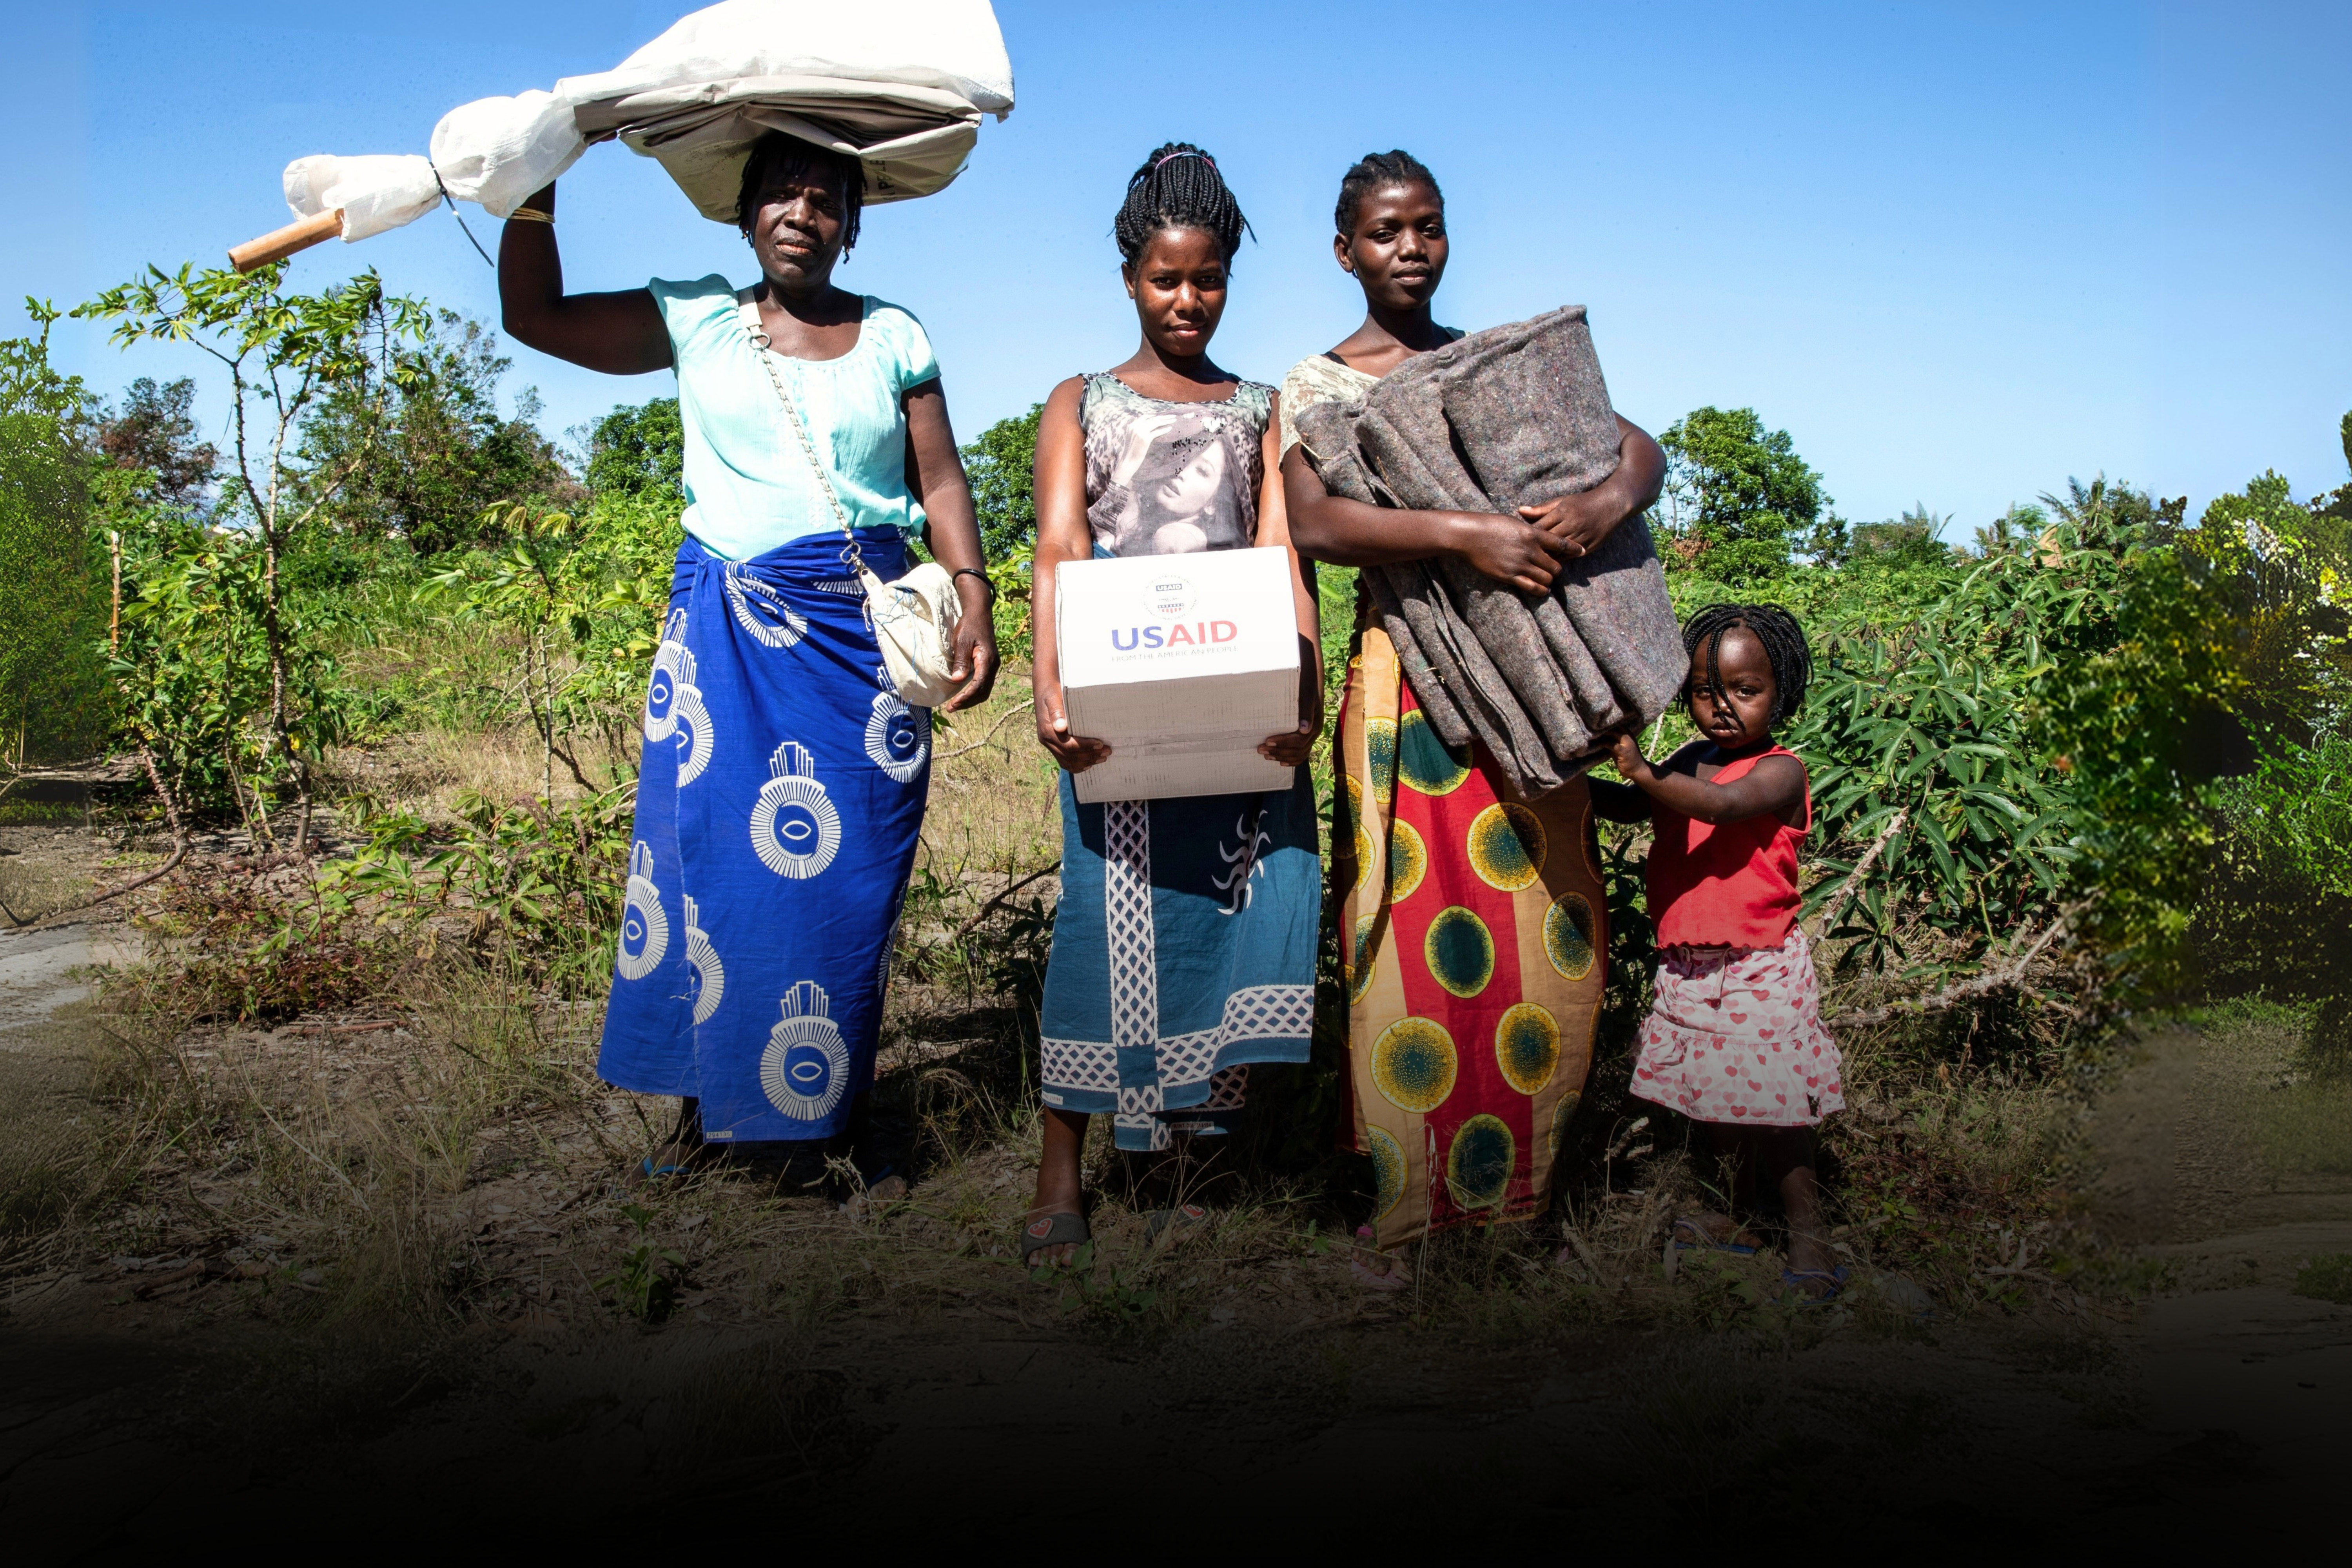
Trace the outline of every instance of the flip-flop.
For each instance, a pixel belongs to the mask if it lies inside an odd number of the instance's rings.
[[[1091,1238],[1090,1230],[1083,1214],[1059,1213],[1037,1217],[1024,1227],[1016,1240],[1017,1257],[1024,1267],[1046,1267],[1031,1263],[1039,1252],[1058,1246],[1087,1243]]]
[[[911,1183],[908,1171],[898,1163],[890,1162],[879,1166],[870,1178],[861,1176],[859,1189],[844,1201],[842,1207],[854,1217],[862,1217],[882,1208],[906,1201],[911,1191]],[[898,1190],[887,1195],[881,1195],[878,1191],[887,1183],[896,1181]]]
[[[684,1160],[656,1165],[653,1156],[649,1155],[641,1159],[637,1171],[638,1179],[642,1182],[661,1178],[682,1176],[689,1173],[689,1164]]]
[[[1782,1269],[1781,1280],[1798,1298],[1801,1307],[1825,1306],[1837,1300],[1852,1275],[1849,1268],[1841,1265],[1832,1271]],[[1811,1294],[1803,1289],[1808,1282],[1826,1287],[1819,1295]]]
[[[1172,1208],[1153,1211],[1146,1219],[1145,1237],[1147,1247],[1157,1247],[1164,1237],[1173,1242],[1205,1226],[1209,1220],[1209,1213],[1202,1205],[1187,1203]]]
[[[1757,1250],[1754,1246],[1716,1240],[1697,1222],[1686,1219],[1677,1219],[1673,1223],[1674,1245],[1677,1251],[1703,1250],[1718,1252],[1745,1257],[1754,1256]],[[1684,1240],[1685,1232],[1696,1239]]]

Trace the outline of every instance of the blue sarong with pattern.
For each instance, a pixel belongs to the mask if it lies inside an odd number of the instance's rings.
[[[698,1097],[704,1137],[722,1142],[814,1140],[837,1134],[872,1078],[892,944],[926,804],[930,755],[929,710],[910,710],[894,693],[840,537],[803,539],[745,563],[724,561],[689,536],[677,554],[669,606],[644,711],[643,763],[621,935],[598,1068],[606,1081],[638,1093]],[[859,531],[864,561],[887,581],[908,569],[905,541],[896,529]]]
[[[1252,794],[1089,805],[1077,802],[1070,775],[1060,777],[1064,848],[1061,891],[1041,1010],[1041,1073],[1045,1103],[1073,1112],[1112,1114],[1116,1146],[1137,1151],[1169,1148],[1175,1133],[1223,1134],[1244,1100],[1248,1064],[1307,1061],[1311,1039],[1321,874],[1309,770],[1298,768],[1291,789]]]

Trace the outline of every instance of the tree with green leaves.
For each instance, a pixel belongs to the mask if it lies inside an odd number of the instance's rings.
[[[142,642],[143,658],[183,662],[209,657],[200,627],[250,628],[268,678],[260,712],[230,715],[231,733],[249,747],[240,803],[252,802],[260,837],[274,842],[268,809],[273,797],[289,797],[298,813],[292,847],[307,849],[313,796],[312,765],[334,731],[335,707],[287,593],[283,574],[287,557],[381,448],[376,439],[398,392],[418,373],[411,349],[427,341],[432,321],[424,304],[387,294],[373,271],[311,295],[287,292],[282,263],[245,274],[220,268],[147,272],[77,308],[75,316],[110,321],[116,345],[151,342],[189,343],[215,359],[229,376],[231,427],[225,482],[206,531],[143,512],[123,520],[146,522],[143,561],[153,579],[140,591],[159,626],[176,624],[174,634]],[[304,424],[328,402],[345,398],[369,410],[361,440],[328,452],[304,443]],[[118,677],[130,688],[153,689],[158,668],[135,658],[117,660]],[[215,649],[224,667],[236,663],[239,641]]]
[[[1769,431],[1754,409],[1722,410],[1710,405],[1693,411],[1657,438],[1669,461],[1664,488],[1653,517],[1662,527],[1662,552],[1670,566],[1694,568],[1726,584],[1743,585],[1777,577],[1787,570],[1793,551],[1835,555],[1835,530],[1817,538],[1831,503],[1819,475],[1799,457],[1787,431]]]
[[[2222,830],[2212,871],[2201,887],[2193,942],[2207,985],[2318,1004],[2315,1041],[2338,1056],[2352,1047],[2352,621],[2344,601],[2352,569],[2352,485],[2298,506],[2280,476],[2266,472],[2241,491],[2214,500],[2182,544],[2227,610],[2250,763],[2219,790]]]
[[[100,713],[101,684],[90,653],[102,587],[93,568],[89,535],[90,437],[97,405],[79,378],[62,374],[49,364],[48,334],[58,311],[29,299],[26,310],[40,329],[37,337],[0,341],[0,749],[12,769],[87,745]]]
[[[1941,540],[1942,530],[1952,521],[1948,515],[1937,515],[1922,502],[1892,521],[1853,524],[1850,531],[1850,558],[1893,565],[1941,564],[1950,560],[1951,551]]]
[[[2053,516],[2040,530],[2000,541],[1946,594],[1897,626],[1817,628],[1814,689],[1788,743],[1807,759],[1815,795],[1817,879],[1807,900],[1824,914],[1825,936],[1847,942],[1839,964],[1907,974],[1915,999],[1885,1011],[1929,1009],[2048,980],[2062,954],[2094,954],[2131,988],[2159,981],[2179,957],[2179,941],[2210,867],[2217,833],[2216,779],[2230,759],[2214,737],[2235,724],[2246,693],[2233,658],[2239,637],[2229,595],[2170,528],[2171,509],[2127,487],[2099,482],[2045,500]]]
[[[585,483],[594,496],[635,497],[656,492],[683,499],[683,427],[677,398],[658,398],[642,405],[617,406],[593,425],[586,442]]]
[[[2314,498],[2309,509],[2315,516],[2334,519],[2340,521],[2352,522],[2352,483],[2346,483],[2331,491]],[[2352,412],[2347,412],[2339,425],[2339,436],[2347,468],[2352,468]]]
[[[509,502],[535,501],[567,507],[585,498],[536,425],[537,396],[527,389],[512,418],[499,412],[498,384],[510,365],[487,328],[445,309],[424,341],[392,347],[401,363],[387,390],[370,381],[329,387],[302,426],[301,451],[307,471],[340,481],[322,515],[332,526],[361,539],[403,539],[421,555],[432,556],[477,542],[480,527],[509,513],[497,509]],[[346,472],[347,457],[367,454]]]
[[[1024,558],[1034,546],[1036,528],[1034,486],[1035,450],[1043,404],[1038,404],[1024,414],[998,420],[961,450],[979,522],[984,557],[992,567]]]
[[[109,411],[98,427],[97,445],[100,453],[116,467],[150,475],[149,487],[158,499],[172,505],[200,506],[216,474],[219,455],[214,445],[199,440],[193,409],[195,383],[186,376],[160,385],[151,378],[142,377],[131,382],[119,408]]]

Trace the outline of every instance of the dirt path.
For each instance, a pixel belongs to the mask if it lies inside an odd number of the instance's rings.
[[[2292,1510],[2313,1496],[2311,1482],[2331,1481],[2352,1453],[2352,1308],[2291,1293],[2295,1272],[2315,1255],[2352,1253],[2352,1176],[2295,1167],[2294,1148],[2283,1162],[2278,1133],[2281,1121],[2307,1121],[2328,1108],[2298,1103],[2326,1088],[2293,1081],[2292,1036],[2279,1026],[2168,1032],[2147,1043],[2141,1059],[2097,1110],[2093,1134],[2105,1175],[2094,1194],[2098,1226],[2112,1238],[2127,1243],[2161,1282],[2137,1328],[2149,1421],[2159,1429],[2202,1434],[2213,1463],[2245,1475],[2252,1495],[2263,1495]],[[2303,1165],[2347,1164],[2324,1147]],[[2352,1145],[2352,1123],[2336,1130]]]
[[[2352,1183],[2269,1175],[2248,1131],[2247,1092],[2278,1072],[2276,1042],[2215,1044],[2188,1033],[2158,1038],[2098,1112],[2100,1224],[2169,1279],[2138,1321],[2053,1312],[1919,1322],[1887,1311],[1784,1315],[1719,1331],[1670,1319],[1415,1321],[1394,1297],[1311,1306],[1279,1283],[1325,1263],[1268,1259],[1213,1309],[1147,1339],[1121,1337],[1045,1288],[909,1312],[680,1320],[659,1331],[474,1323],[462,1332],[241,1316],[222,1286],[205,1296],[142,1301],[111,1269],[12,1279],[0,1320],[0,1524],[72,1531],[88,1556],[152,1555],[233,1517],[304,1538],[364,1520],[371,1539],[447,1544],[457,1531],[669,1545],[791,1529],[793,1540],[1010,1536],[1015,1517],[1125,1534],[1160,1517],[1298,1536],[1426,1542],[1514,1539],[1644,1543],[1725,1519],[1777,1521],[1796,1505],[1846,1539],[1999,1545],[2291,1536],[2313,1480],[2342,1463],[2352,1311],[2287,1294],[2294,1267],[2313,1250],[2352,1250]],[[0,939],[0,1149],[12,1157],[76,1121],[89,1037],[72,970],[120,950],[103,929]]]
[[[89,1016],[89,966],[127,958],[130,950],[118,928],[69,925],[37,931],[0,933],[0,1184],[12,1205],[47,1202],[47,1173],[72,1160],[94,1123],[85,1097],[95,1026]]]

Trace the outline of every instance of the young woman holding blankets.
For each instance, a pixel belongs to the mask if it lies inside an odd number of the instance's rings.
[[[1360,616],[1337,744],[1333,875],[1348,1006],[1353,1146],[1373,1160],[1372,1241],[1383,1249],[1458,1223],[1529,1218],[1549,1205],[1552,1161],[1581,1094],[1605,976],[1605,905],[1586,786],[1580,778],[1524,799],[1482,744],[1450,748],[1430,723],[1392,641],[1378,620]],[[1293,535],[1302,555],[1361,567],[1454,554],[1487,579],[1533,596],[1549,590],[1560,561],[1584,554],[1656,497],[1664,458],[1647,435],[1617,419],[1619,462],[1598,486],[1509,514],[1383,507],[1330,493],[1296,426],[1314,405],[1355,403],[1408,361],[1463,336],[1434,322],[1431,306],[1450,255],[1444,199],[1431,172],[1402,151],[1366,156],[1343,179],[1335,213],[1334,256],[1364,291],[1364,323],[1335,349],[1298,363],[1283,383],[1282,470]],[[1397,1270],[1363,1259],[1377,1279],[1397,1280]]]

